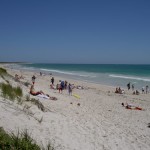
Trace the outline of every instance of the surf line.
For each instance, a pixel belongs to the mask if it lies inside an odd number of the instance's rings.
[[[117,75],[110,75],[108,76],[116,78],[129,79],[139,80],[142,81],[146,81],[150,82],[150,79],[143,78],[135,77],[127,76],[123,76],[119,75],[121,76]]]

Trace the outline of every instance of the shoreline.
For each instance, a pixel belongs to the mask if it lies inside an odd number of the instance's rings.
[[[21,75],[25,78],[20,80],[23,82],[31,82],[31,77],[35,74],[36,78],[35,85],[35,90],[42,90],[51,96],[57,97],[58,101],[49,100],[29,95],[33,98],[39,99],[39,100],[47,110],[46,112],[40,111],[35,105],[31,104],[29,106],[28,113],[23,112],[24,105],[19,105],[15,102],[7,100],[4,101],[2,97],[0,97],[0,126],[4,127],[5,130],[9,132],[16,132],[16,128],[23,129],[27,128],[32,133],[32,137],[41,145],[47,145],[48,140],[56,142],[53,143],[57,150],[95,150],[104,149],[117,150],[115,149],[124,150],[148,150],[150,147],[150,134],[148,126],[150,115],[150,103],[149,99],[150,93],[137,95],[132,95],[132,91],[125,90],[125,94],[118,94],[114,93],[115,87],[108,86],[69,79],[54,76],[56,84],[62,79],[74,84],[79,85],[84,87],[84,90],[73,88],[73,94],[79,95],[80,99],[73,96],[69,96],[68,91],[64,90],[62,94],[55,90],[50,89],[50,80],[52,76],[46,75],[41,77],[38,73],[34,72],[23,71],[6,68],[9,74],[15,77],[15,74]],[[122,102],[136,105],[144,109],[143,111],[137,110],[129,110],[124,108],[121,104]],[[29,94],[30,87],[26,87],[20,83],[9,79],[9,82],[14,86],[20,86],[23,90],[24,95]],[[0,81],[5,83],[2,78]],[[42,119],[41,123],[37,121]]]
[[[7,66],[6,69],[12,69],[18,71],[25,72],[29,72],[35,74],[35,72],[38,76],[39,75],[41,71],[44,75],[51,77],[50,78],[53,76],[55,76],[57,78],[62,78],[64,80],[69,80],[67,79],[72,80],[75,82],[80,82],[94,84],[98,86],[104,86],[112,88],[117,88],[113,85],[101,84],[102,83],[92,81],[84,80],[80,78],[77,79],[77,77],[74,77],[68,76],[64,74],[65,75],[60,74],[58,75],[57,73],[53,75],[54,74],[50,75],[48,75],[52,72],[48,71],[45,71],[39,68],[34,68],[30,69],[26,68],[25,69],[17,68],[10,68],[10,66]],[[68,77],[65,77],[66,76]],[[125,86],[124,87],[125,89]]]
[[[109,73],[100,73],[89,72],[89,73],[85,71],[86,72],[79,70],[81,71],[70,71],[70,72],[66,70],[52,69],[44,68],[44,65],[43,68],[37,68],[33,66],[31,66],[31,69],[27,67],[24,69],[19,66],[20,67],[14,67],[15,68],[24,70],[28,71],[37,72],[39,73],[42,72],[46,74],[50,74],[51,73],[55,76],[67,78],[67,79],[69,78],[70,79],[82,81],[95,84],[103,85],[115,87],[120,87],[124,89],[126,89],[129,82],[134,85],[135,89],[136,90],[140,90],[140,92],[143,86],[144,88],[147,84],[148,85],[150,86],[150,80],[149,76],[131,75],[130,76],[130,72],[128,75],[126,74]],[[11,67],[13,68],[13,66]]]

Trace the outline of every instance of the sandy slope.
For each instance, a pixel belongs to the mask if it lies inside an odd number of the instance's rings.
[[[35,73],[36,77],[35,90],[42,90],[47,93],[58,98],[57,101],[48,100],[40,98],[38,98],[48,110],[47,112],[43,112],[39,110],[36,106],[32,105],[27,111],[28,112],[23,111],[24,105],[19,105],[8,100],[3,101],[3,98],[0,98],[0,126],[4,127],[8,132],[15,131],[19,128],[20,130],[27,129],[32,133],[32,137],[41,145],[46,145],[49,140],[53,142],[57,150],[102,150],[100,149],[109,150],[141,150],[150,150],[150,128],[147,127],[150,122],[150,94],[141,94],[138,96],[130,94],[133,92],[125,90],[126,94],[122,95],[116,94],[114,92],[115,88],[111,87],[78,81],[67,79],[68,82],[74,83],[77,85],[82,85],[86,88],[84,90],[74,89],[73,92],[81,96],[80,100],[72,96],[69,96],[67,91],[63,91],[63,94],[58,93],[58,91],[49,89],[49,85],[50,81],[50,76],[47,75],[42,77]],[[8,69],[8,72],[14,76],[17,72],[20,76],[21,74],[26,78],[21,81],[27,81],[31,82],[31,78],[34,73],[30,72],[21,72],[17,70]],[[144,111],[134,110],[128,110],[121,106],[121,102],[126,102],[134,104],[141,107],[145,109]],[[24,95],[28,94],[29,89],[23,85],[12,80],[10,84],[22,86],[24,93]],[[55,77],[55,84],[61,78]],[[43,117],[43,121],[41,123],[37,122]],[[80,102],[80,106],[76,105]],[[0,82],[2,82],[1,78]]]

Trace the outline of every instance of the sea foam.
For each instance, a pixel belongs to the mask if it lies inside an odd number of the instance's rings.
[[[54,72],[62,74],[71,75],[85,77],[94,78],[97,76],[95,75],[89,75],[89,73],[77,72],[72,72],[64,71],[49,69],[39,69],[45,71]]]
[[[138,77],[126,76],[118,75],[114,75],[112,74],[108,76],[115,78],[129,79],[137,80],[141,81],[145,81],[150,82],[150,79]]]

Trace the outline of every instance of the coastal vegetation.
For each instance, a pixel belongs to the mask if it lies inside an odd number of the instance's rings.
[[[6,69],[2,68],[0,68],[0,75],[4,74],[8,74],[7,73]]]
[[[21,133],[18,131],[17,135],[13,134],[15,133],[7,134],[2,127],[1,129],[0,127],[0,149],[5,150],[11,150],[9,149],[18,150],[31,150],[29,149],[36,150],[40,150],[40,148],[36,143],[30,136],[27,131],[28,130],[26,130]]]
[[[17,82],[19,82],[25,86],[27,87],[31,84],[29,82],[25,81],[25,82],[14,79],[16,78],[14,77],[8,73],[6,69],[0,67],[0,77],[6,81],[8,83],[9,83],[8,79],[12,79]]]
[[[8,99],[12,101],[17,100],[21,105],[23,101],[29,102],[37,106],[38,108],[39,109],[44,112],[46,111],[46,109],[42,103],[37,99],[33,98],[30,98],[29,94],[28,96],[27,94],[24,100],[23,96],[23,92],[22,90],[19,86],[15,87],[11,86],[13,85],[2,83],[0,83],[0,88],[2,92],[1,95],[3,98]]]
[[[12,76],[8,74],[6,69],[2,68],[0,68],[0,75],[7,83],[8,84],[4,83],[0,83],[0,88],[2,92],[1,95],[3,97],[6,99],[8,99],[12,101],[16,100],[15,99],[19,102],[22,102],[23,100],[23,92],[21,88],[22,87],[16,86],[18,87],[13,87],[5,77],[8,76]],[[34,98],[30,98],[30,97],[28,94],[25,99],[26,102],[30,102],[35,105],[42,111],[44,112],[45,111],[45,107],[44,106],[39,100]],[[19,82],[22,84],[28,87],[30,84],[31,83],[25,82]]]
[[[7,98],[10,100],[13,100],[18,99],[19,100],[23,95],[22,89],[18,86],[17,87],[13,87],[13,86],[9,84],[2,83],[1,82],[0,87],[2,91],[2,97]]]
[[[38,107],[41,111],[45,112],[46,110],[44,106],[38,99],[32,98],[30,98],[27,94],[26,99],[27,100],[25,101],[30,102]]]
[[[1,126],[0,129],[0,149],[3,150],[54,150],[53,145],[52,147],[50,143],[49,143],[46,148],[42,148],[38,145],[37,144],[31,137],[27,130],[26,128],[23,132],[20,132],[19,129],[16,136],[14,133],[9,134],[5,132],[5,131]]]

